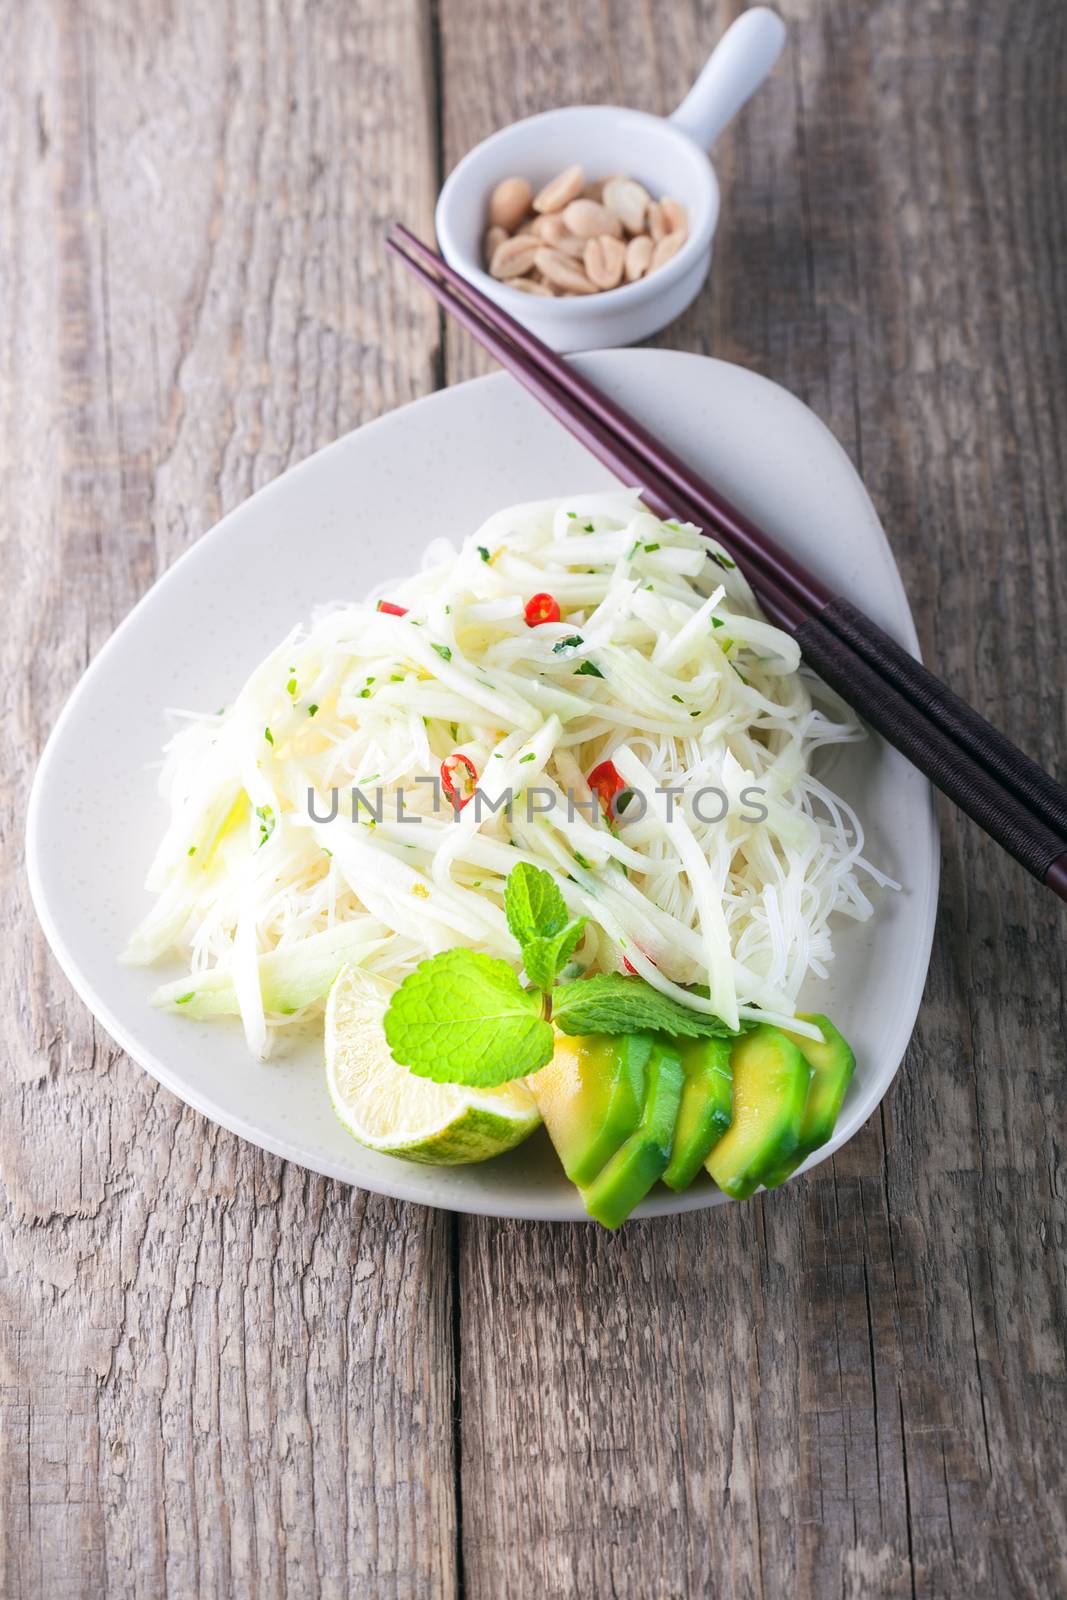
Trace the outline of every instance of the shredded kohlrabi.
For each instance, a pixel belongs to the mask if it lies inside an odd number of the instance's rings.
[[[572,913],[589,917],[574,971],[630,970],[685,1004],[726,1018],[792,1019],[803,979],[828,973],[833,913],[864,921],[873,910],[867,889],[890,881],[864,860],[860,820],[810,769],[819,748],[863,737],[843,706],[800,670],[796,642],[763,619],[740,572],[697,528],[652,517],[633,492],[614,491],[522,506],[499,513],[459,547],[435,540],[419,571],[367,599],[325,610],[268,655],[225,711],[186,719],[167,747],[160,784],[171,818],[147,880],[156,902],[129,942],[125,959],[146,964],[172,953],[188,959],[188,974],[156,991],[156,1003],[190,1016],[240,1015],[250,1050],[266,1057],[273,1034],[319,1008],[339,967],[355,962],[397,983],[425,956],[459,944],[517,961],[502,908],[505,877],[520,859],[552,872]],[[606,761],[632,800],[616,817],[605,813],[586,780]],[[482,797],[456,810],[439,788],[443,765]],[[561,618],[530,625],[526,609],[533,596],[553,598]]]

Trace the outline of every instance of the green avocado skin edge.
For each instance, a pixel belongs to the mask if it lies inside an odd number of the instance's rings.
[[[663,1182],[675,1191],[683,1191],[691,1185],[714,1147],[727,1131],[731,1123],[733,1098],[730,1039],[714,1037],[687,1042],[678,1050],[685,1077],[670,1161],[663,1175]]]
[[[670,1160],[675,1124],[681,1100],[685,1076],[677,1051],[657,1041],[647,1064],[644,1107],[638,1127],[612,1157],[595,1180],[581,1191],[587,1212],[609,1229],[617,1228],[663,1174]]]
[[[822,1014],[801,1014],[803,1020],[816,1024],[823,1033],[823,1043],[792,1033],[785,1034],[798,1048],[811,1069],[811,1079],[796,1152],[790,1160],[764,1178],[764,1187],[771,1188],[784,1182],[810,1154],[831,1138],[855,1067],[855,1057],[851,1048],[829,1018]]]
[[[704,1164],[718,1187],[733,1199],[745,1199],[793,1158],[798,1148],[811,1074],[810,1066],[795,1044],[776,1028],[764,1023],[734,1042],[731,1056],[734,1084],[734,1116],[729,1130],[719,1141]]]

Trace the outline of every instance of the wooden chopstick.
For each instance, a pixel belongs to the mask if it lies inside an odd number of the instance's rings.
[[[831,590],[688,465],[592,383],[401,224],[394,232],[437,273],[468,299],[521,350],[632,451],[635,459],[649,464],[684,491],[699,514],[692,520],[721,539],[735,559],[743,557],[749,581],[758,586],[757,573],[763,572],[808,615],[816,616],[958,744],[1010,791],[1067,846],[1067,790],[850,601]]]
[[[1067,847],[1062,836],[943,727],[822,618],[816,581],[786,553],[779,568],[752,554],[760,532],[750,523],[746,549],[735,543],[730,547],[769,615],[795,635],[807,662],[855,709],[1032,874],[1067,901]],[[623,481],[642,484],[644,499],[662,515],[679,515],[703,527],[710,521],[705,494],[718,497],[687,468],[677,479],[672,468],[677,459],[589,383],[404,229],[386,244],[459,322],[541,403]],[[428,271],[410,252],[415,251],[434,268]],[[562,375],[573,375],[581,384],[564,383]],[[595,409],[587,404],[590,391],[598,399]],[[522,334],[522,344],[510,332],[512,326]]]

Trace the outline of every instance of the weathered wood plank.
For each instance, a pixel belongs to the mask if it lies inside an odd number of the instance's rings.
[[[29,777],[43,738],[86,662],[159,569],[232,504],[340,431],[433,387],[437,318],[381,259],[381,225],[400,207],[426,225],[435,172],[425,10],[418,4],[168,4],[58,3],[9,7],[0,34],[0,512],[4,581],[0,962],[4,962],[0,1136],[0,1590],[17,1597],[445,1595],[455,1593],[449,1218],[365,1196],[270,1159],[186,1110],[114,1050],[60,977],[36,929],[21,872],[21,826]]]
[[[946,808],[943,911],[925,1008],[900,1079],[878,1118],[827,1168],[796,1189],[729,1215],[632,1228],[621,1236],[473,1221],[461,1224],[463,1540],[466,1583],[473,1594],[781,1595],[1041,1595],[1064,1591],[1065,1446],[1054,1417],[1065,1405],[1062,1037],[1065,1015],[1058,907]],[[799,393],[830,423],[862,471],[896,546],[929,658],[1062,775],[1066,706],[1061,648],[1067,585],[1056,551],[1065,494],[1065,170],[1067,16],[1046,1],[978,8],[957,0],[866,7],[851,0],[789,0],[790,48],[775,78],[716,149],[724,207],[712,285],[661,341],[751,364]],[[502,120],[573,100],[614,100],[669,111],[737,6],[508,7],[499,0],[442,0],[445,166]],[[463,335],[449,335],[449,376],[485,368]]]

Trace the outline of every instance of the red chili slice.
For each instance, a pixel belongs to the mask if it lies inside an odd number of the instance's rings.
[[[627,971],[632,975],[639,976],[638,970],[634,967],[628,959],[624,957],[624,965]],[[646,958],[654,966],[656,965],[646,953]]]
[[[590,789],[596,793],[604,811],[610,814],[613,800],[626,786],[612,761],[606,760],[595,767],[589,774],[587,779]]]
[[[403,607],[387,600],[379,600],[377,603],[377,610],[382,613],[398,616],[403,616],[408,614],[408,608]]]
[[[454,808],[457,804],[457,793],[454,776],[460,767],[465,768],[470,781],[471,792],[458,800],[458,808],[462,809],[471,799],[478,780],[477,769],[469,757],[458,751],[441,761],[440,770],[442,789]]]
[[[550,593],[543,592],[534,595],[525,606],[525,619],[528,626],[535,627],[544,623],[561,621],[560,605]]]

